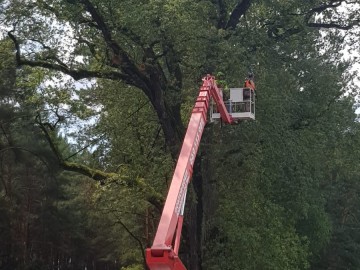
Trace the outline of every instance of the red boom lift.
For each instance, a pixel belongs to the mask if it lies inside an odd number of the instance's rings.
[[[217,110],[220,114],[222,121],[226,123],[231,124],[235,122],[236,118],[233,118],[227,110],[222,97],[221,91],[217,86],[214,76],[208,75],[203,78],[203,84],[200,89],[188,126],[171,184],[158,227],[153,244],[151,248],[146,249],[146,261],[150,270],[187,270],[178,256],[181,232],[183,223],[183,216],[187,190],[193,171],[193,166],[205,125],[206,124],[207,114],[211,96],[217,105]]]

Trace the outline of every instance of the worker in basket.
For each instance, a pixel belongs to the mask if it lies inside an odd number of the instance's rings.
[[[249,73],[244,83],[243,94],[243,100],[245,103],[245,110],[246,112],[250,112],[251,108],[251,101],[254,101],[255,92],[255,88],[254,77],[253,73]]]
[[[246,79],[244,83],[244,89],[243,93],[244,97],[243,96],[244,100],[249,100],[251,94],[252,100],[253,100],[255,89],[254,77],[253,73],[249,73],[247,78]]]
[[[249,88],[254,91],[255,89],[254,77],[253,73],[249,73],[247,78],[246,79],[244,83],[244,88]]]

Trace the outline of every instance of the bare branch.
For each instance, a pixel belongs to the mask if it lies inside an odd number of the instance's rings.
[[[66,161],[70,159],[86,149],[98,142],[105,137],[105,134],[103,135],[89,143],[83,147],[79,150],[69,156],[65,158],[64,157],[64,161]]]
[[[51,48],[45,44],[41,41],[37,39],[28,39],[31,41],[39,43],[41,45],[42,45],[43,48],[48,50],[50,51],[53,49]]]
[[[53,52],[53,49],[48,46],[41,41],[37,39],[28,39],[31,41],[39,43],[44,49],[48,50],[51,55],[46,56],[44,59],[45,60],[53,60],[55,61],[62,66],[66,67],[68,66],[57,57],[55,55]]]
[[[142,243],[140,239],[133,233],[131,231],[122,221],[118,218],[116,222],[112,225],[119,224],[127,231],[127,232],[138,244],[142,254],[144,267],[147,269],[146,260],[145,251],[144,253],[145,248],[144,248]]]

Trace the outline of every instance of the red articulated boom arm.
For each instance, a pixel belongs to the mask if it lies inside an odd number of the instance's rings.
[[[183,222],[183,216],[187,190],[188,185],[191,179],[193,171],[193,166],[203,132],[206,122],[210,99],[210,95],[215,100],[222,119],[226,123],[233,124],[233,119],[227,111],[214,77],[210,75],[203,77],[203,84],[201,88],[194,107],[192,113],[185,136],[167,197],[161,217],[152,247],[146,250],[146,261],[150,270],[186,270],[178,255],[181,233]]]

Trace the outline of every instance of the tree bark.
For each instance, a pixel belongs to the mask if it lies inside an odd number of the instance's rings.
[[[201,159],[199,155],[195,162],[194,167],[193,184],[193,188],[195,192],[196,200],[194,200],[192,207],[191,205],[190,217],[189,240],[190,245],[189,256],[189,269],[196,270],[202,270],[202,240],[201,242],[202,237],[203,215],[203,180],[201,170]]]

